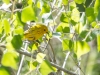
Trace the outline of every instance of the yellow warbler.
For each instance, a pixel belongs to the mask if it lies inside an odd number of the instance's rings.
[[[44,35],[44,34],[48,32],[48,30],[47,26],[46,26],[42,24],[37,24],[35,25],[34,25],[24,32],[24,35],[26,39],[30,41],[34,41],[38,39]]]

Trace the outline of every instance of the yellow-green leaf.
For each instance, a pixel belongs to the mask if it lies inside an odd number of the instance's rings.
[[[94,9],[90,7],[91,8],[86,8],[86,14],[87,18],[90,23],[94,21],[95,19]]]
[[[35,70],[38,64],[38,62],[36,61],[32,62],[31,60],[29,63],[30,67],[30,71]]]
[[[95,14],[96,12],[96,16],[97,16],[100,8],[100,0],[95,0],[94,9]]]
[[[79,34],[82,32],[83,28],[83,27],[82,23],[78,23],[73,27],[75,27],[75,31]]]
[[[97,48],[99,52],[100,50],[100,34],[97,34]]]
[[[67,13],[62,13],[61,18],[60,16],[60,21],[63,22],[68,23],[69,19],[67,15]]]
[[[44,59],[44,58],[46,55],[47,54],[39,53],[38,53],[36,57],[36,60],[40,63],[42,63]]]
[[[33,50],[37,50],[37,48],[35,44],[33,44],[32,49]]]
[[[0,19],[0,34],[2,34],[3,26],[2,25],[2,21]]]
[[[69,40],[68,39],[64,39],[62,43],[63,49],[64,50],[69,50]]]
[[[67,5],[68,4],[68,0],[62,0],[63,5]]]
[[[3,55],[2,60],[1,62],[3,66],[12,67],[10,68],[17,69],[18,67],[17,62],[18,64],[17,58],[18,60],[18,56],[17,52],[12,51],[8,51],[10,52],[7,52]]]
[[[90,48],[87,42],[83,41],[75,41],[74,44],[74,51],[79,59],[80,57],[81,56],[85,54],[90,51]]]
[[[5,33],[8,35],[11,30],[10,29],[10,23],[6,20],[8,19],[4,19],[3,21],[4,29]]]
[[[22,26],[18,26],[14,31],[15,36],[17,34],[18,34],[22,35],[24,31],[23,32],[23,27]]]
[[[49,13],[50,11],[50,6],[46,3],[45,2],[43,6],[42,7],[42,11],[41,9],[40,15],[44,14],[45,13]]]
[[[24,8],[23,8],[21,16],[21,20],[24,22],[35,20],[36,20],[36,14],[35,9],[31,6],[33,5],[30,5],[28,6]]]
[[[84,0],[73,0],[77,3],[80,4],[84,2]]]
[[[74,8],[72,11],[71,18],[74,22],[79,22],[80,18],[80,12],[76,9],[78,8]]]
[[[4,3],[9,4],[10,2],[10,0],[2,0]]]
[[[47,75],[51,72],[56,71],[56,69],[50,65],[50,63],[46,60],[42,62],[40,68],[40,73],[43,75]]]
[[[0,75],[11,75],[9,71],[3,66],[0,66]]]
[[[56,30],[58,32],[69,33],[70,31],[69,24],[67,23],[60,23]]]

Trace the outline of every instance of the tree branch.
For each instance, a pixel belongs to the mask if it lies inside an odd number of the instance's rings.
[[[65,72],[66,73],[70,75],[79,75],[77,74],[76,74],[63,68],[58,65],[51,62],[50,63],[51,65],[56,68],[60,70]],[[30,53],[19,50],[15,50],[20,54],[22,54],[26,56],[31,57],[35,59],[37,57],[35,56]],[[0,47],[6,48],[6,46],[4,45],[0,45]]]
[[[57,67],[56,68],[65,72],[70,75],[79,75],[77,74],[76,74],[63,68],[58,65],[51,62],[50,63],[53,67]],[[25,55],[29,57],[30,57],[32,56],[33,59],[34,58],[35,59],[37,57],[33,56],[31,55],[33,54],[29,53],[28,53],[18,50],[16,51],[19,53]]]

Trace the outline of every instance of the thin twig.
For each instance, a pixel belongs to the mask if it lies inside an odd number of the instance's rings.
[[[60,70],[66,72],[64,73],[68,73],[70,75],[79,75],[77,74],[76,74],[63,68],[58,65],[55,64],[51,62],[49,63],[54,67],[55,67]],[[19,53],[25,55],[29,57],[31,57],[31,54],[29,53],[24,52],[20,51],[16,51]],[[35,58],[34,55],[33,58]]]
[[[64,68],[66,64],[66,62],[70,53],[70,51],[66,53],[66,55],[62,68]],[[62,75],[64,75],[64,72],[62,70]]]
[[[60,70],[65,72],[66,73],[70,75],[79,75],[77,74],[76,74],[63,68],[58,65],[54,64],[55,63],[50,62],[51,65],[56,68]],[[20,50],[16,50],[18,53],[26,56],[31,57],[31,55],[33,59],[37,58],[34,56],[32,56],[32,54],[28,52],[25,52]],[[4,45],[0,45],[0,47],[6,48],[6,46]]]
[[[17,74],[18,75],[20,75],[20,73],[23,63],[25,56],[26,55],[22,55],[21,61],[19,67]],[[26,51],[28,46],[28,42],[25,42],[25,47],[24,48],[25,50],[23,51]]]

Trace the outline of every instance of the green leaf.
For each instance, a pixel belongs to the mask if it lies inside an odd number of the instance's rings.
[[[4,19],[3,21],[4,29],[5,33],[8,35],[10,31],[10,23],[6,20],[8,19]]]
[[[70,10],[74,10],[72,9],[76,8],[76,4],[73,0],[70,4]]]
[[[46,3],[45,2],[43,6],[42,7],[42,11],[41,9],[40,15],[43,15],[45,13],[49,13],[50,11],[50,6]]]
[[[91,8],[86,8],[86,14],[87,18],[90,23],[94,21],[95,21],[96,17],[95,19],[94,9],[90,7]]]
[[[68,39],[64,39],[62,42],[63,50],[69,50],[69,40]]]
[[[94,27],[98,24],[94,21],[94,22],[91,23],[91,26]]]
[[[62,43],[63,49],[64,50],[69,50],[69,40],[68,39],[64,39]]]
[[[3,28],[2,21],[0,19],[0,34],[2,34]]]
[[[67,50],[72,50],[73,46],[73,42],[71,40],[65,39],[62,41],[62,46],[64,51]]]
[[[13,46],[16,50],[20,49],[22,47],[22,43],[21,36],[19,35],[15,35],[12,40],[11,42]]]
[[[90,48],[87,42],[83,41],[75,41],[74,44],[74,51],[79,59],[80,57],[81,56],[89,52],[90,50]]]
[[[76,4],[77,7],[79,12],[85,12],[85,8],[83,4]]]
[[[80,12],[76,9],[78,8],[74,8],[72,11],[71,18],[74,22],[79,22],[80,18]]]
[[[56,69],[52,67],[48,61],[46,60],[44,60],[41,64],[40,69],[40,73],[43,75],[47,75],[51,72],[56,71]]]
[[[17,25],[20,25],[18,26],[23,25],[21,26],[26,25],[22,22],[21,17],[21,12],[17,12],[16,17]]]
[[[81,32],[79,36],[79,38],[84,39],[86,40],[84,41],[88,41],[87,42],[92,40],[96,38],[96,34],[95,31],[90,32],[85,30]],[[90,34],[89,35],[89,33],[90,33]]]
[[[82,23],[77,23],[75,26],[75,31],[79,34],[82,32],[83,28],[83,27]]]
[[[68,4],[68,0],[62,0],[63,5],[67,5]]]
[[[4,3],[9,4],[10,2],[10,0],[2,0]]]
[[[100,0],[96,0],[94,6],[94,11],[96,14],[97,17],[100,7]]]
[[[100,50],[100,34],[97,34],[97,48],[99,52]]]
[[[6,43],[6,47],[8,51],[16,50],[13,48],[15,47],[13,47],[11,42],[7,42],[9,43]]]
[[[37,46],[35,45],[38,43],[32,45],[32,50],[37,50]]]
[[[60,16],[60,21],[63,22],[68,23],[69,18],[68,17],[66,13],[62,13],[61,18]]]
[[[58,32],[69,33],[70,31],[69,24],[67,23],[60,23],[56,30]]]
[[[38,64],[38,62],[36,61],[32,62],[31,60],[29,64],[30,66],[30,71],[35,70],[37,68]]]
[[[24,33],[23,28],[22,26],[18,26],[14,31],[15,36],[17,34],[22,35]]]
[[[28,6],[24,8],[23,8],[21,16],[21,20],[24,22],[36,20],[36,13],[33,7],[31,6],[33,5],[30,5]]]
[[[17,69],[18,68],[18,64],[17,66],[18,60],[17,61],[18,57],[18,56],[17,52],[11,51],[13,52],[10,51],[5,53],[4,54],[2,58],[2,61],[1,62],[3,66],[12,67],[10,68]]]
[[[47,54],[39,53],[38,53],[36,57],[36,60],[40,63],[42,63],[44,59],[44,58],[46,55]]]
[[[85,2],[85,6],[88,7],[92,1],[93,0],[86,0]]]
[[[81,4],[86,0],[74,0],[76,3]]]
[[[7,69],[3,66],[0,66],[0,75],[11,75]]]

